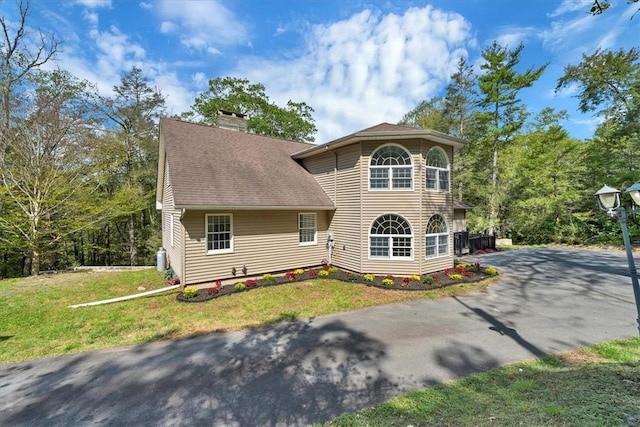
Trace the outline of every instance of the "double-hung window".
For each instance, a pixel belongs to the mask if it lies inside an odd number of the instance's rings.
[[[379,217],[374,221],[371,227],[369,236],[370,240],[370,258],[385,259],[412,259],[412,239],[413,235],[409,222],[401,216],[392,214],[387,214]]]
[[[371,157],[369,171],[369,190],[413,190],[413,166],[410,154],[400,146],[392,145],[385,145],[374,152]]]
[[[434,147],[429,150],[426,157],[426,189],[443,192],[448,192],[450,188],[450,178],[449,163],[445,153],[440,147]]]
[[[430,218],[427,224],[425,238],[426,236],[425,253],[426,258],[432,258],[446,256],[449,254],[449,235],[447,223],[441,215],[436,214]]]
[[[206,216],[206,243],[207,253],[228,253],[233,252],[233,239],[232,218],[232,214],[211,214]]]
[[[299,213],[298,219],[299,237],[299,245],[313,245],[317,244],[317,236],[316,213]]]

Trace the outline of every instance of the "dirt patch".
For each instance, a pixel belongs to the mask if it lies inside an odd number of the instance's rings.
[[[567,352],[556,355],[557,360],[558,359],[567,365],[582,365],[589,364],[604,363],[608,362],[608,360],[596,354],[586,352],[582,350],[577,350],[575,351]]]

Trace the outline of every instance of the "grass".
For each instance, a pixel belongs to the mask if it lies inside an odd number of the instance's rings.
[[[333,426],[484,426],[640,426],[640,339],[634,338],[597,345],[577,351],[501,368],[403,396],[359,413],[344,415],[326,425]]]
[[[218,298],[202,303],[185,304],[175,301],[177,291],[112,304],[71,309],[71,305],[138,293],[141,285],[147,290],[158,289],[165,286],[162,274],[151,269],[139,271],[113,272],[79,272],[0,281],[0,364],[110,347],[135,344],[170,338],[264,326],[278,322],[358,309],[372,306],[417,299],[434,299],[487,287],[488,283],[464,284],[428,291],[411,292],[379,289],[327,279],[312,280],[253,290]]]

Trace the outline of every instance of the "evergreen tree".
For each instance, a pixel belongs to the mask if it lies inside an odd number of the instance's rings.
[[[513,140],[525,122],[527,114],[526,109],[518,97],[519,92],[524,88],[531,87],[544,71],[547,65],[536,68],[529,68],[523,73],[519,73],[516,68],[520,61],[520,55],[524,47],[521,43],[516,49],[509,50],[495,41],[481,53],[485,62],[480,66],[484,73],[478,78],[481,97],[479,105],[483,110],[476,115],[483,128],[486,138],[485,142],[490,148],[492,154],[491,171],[491,191],[488,202],[489,208],[488,228],[490,232],[497,231],[502,235],[499,224],[504,220],[500,216],[500,207],[505,195],[500,191],[499,180],[499,150]]]

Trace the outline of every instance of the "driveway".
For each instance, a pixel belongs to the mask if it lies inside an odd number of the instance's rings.
[[[614,339],[632,337],[638,334],[632,288],[624,254],[558,249],[535,249],[482,255],[471,260],[498,267],[504,275],[485,292],[434,301],[415,301],[278,324],[272,327],[227,334],[210,334],[189,339],[161,342],[0,366],[0,425],[76,426],[81,425],[168,425],[203,426],[302,425],[329,420],[344,412],[356,411],[407,392],[499,366]]]

